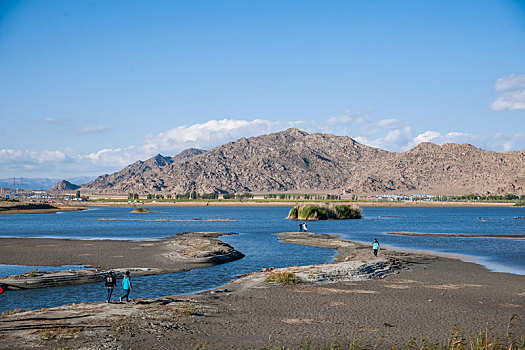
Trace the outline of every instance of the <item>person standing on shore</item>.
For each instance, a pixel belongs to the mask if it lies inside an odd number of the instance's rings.
[[[129,300],[130,289],[132,289],[132,286],[130,278],[130,272],[126,270],[125,275],[122,281],[123,289],[125,294],[119,299],[120,303],[125,297],[127,303]]]
[[[373,249],[373,253],[376,258],[378,253],[379,247],[379,243],[376,238],[375,240],[374,238],[374,241],[372,245]]]
[[[107,298],[106,303],[110,303],[112,294],[113,292],[114,286],[116,286],[116,277],[113,273],[112,270],[109,270],[107,275],[105,279],[105,287],[107,290]]]

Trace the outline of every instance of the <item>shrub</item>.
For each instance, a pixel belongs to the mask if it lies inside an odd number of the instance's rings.
[[[266,277],[263,282],[275,282],[283,284],[295,284],[299,283],[299,279],[297,276],[290,272],[273,272],[266,276]]]
[[[299,207],[295,206],[290,210],[289,215],[288,217],[291,218],[297,218],[298,216],[298,208]]]
[[[360,208],[351,206],[349,205],[335,205],[335,211],[337,219],[357,219],[361,218],[361,212]]]
[[[349,205],[320,204],[319,204],[305,204],[301,205],[295,206],[289,211],[288,219],[308,220],[347,219],[357,219],[361,218],[361,212],[360,208]]]

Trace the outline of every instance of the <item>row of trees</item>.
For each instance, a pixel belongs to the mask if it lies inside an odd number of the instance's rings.
[[[525,201],[525,195],[518,196],[514,194],[496,195],[486,195],[468,194],[470,195],[456,196],[439,196],[433,197],[433,201],[487,201],[491,202],[504,201],[516,201],[518,200]]]
[[[181,194],[147,194],[146,196],[147,200],[160,200],[169,199],[167,200],[175,199],[179,200],[184,199],[218,199],[219,194],[215,192],[209,193],[200,194],[195,191],[190,191],[192,192],[188,192]],[[139,194],[135,193],[128,193],[128,200],[136,200],[140,199]]]
[[[470,194],[459,196],[437,196],[430,198],[434,201],[486,201],[490,202],[507,201],[525,201],[525,195],[518,196],[514,194],[496,195],[484,195]],[[191,199],[194,200],[200,199],[211,200],[219,198],[219,193],[215,192],[201,194],[194,191],[178,194],[147,194],[146,197],[149,200],[162,200],[166,199],[187,200]],[[263,199],[296,200],[341,200],[341,195],[323,194],[266,194]],[[236,193],[224,193],[222,196],[223,199],[235,199],[239,200],[246,199],[253,199],[254,195],[250,193],[234,194]],[[128,200],[138,200],[140,195],[136,193],[128,193]],[[354,201],[358,200],[358,195],[352,195],[350,200]],[[81,196],[78,190],[76,196],[70,196],[78,198]]]
[[[325,195],[321,194],[269,194],[264,196],[264,199],[270,199],[293,200],[302,200],[300,199],[309,200],[338,200],[342,199],[340,195],[333,195],[329,194]],[[354,200],[354,197],[353,195],[351,200]],[[357,195],[355,197],[357,200]]]
[[[227,193],[223,194],[223,199],[240,199],[238,200],[246,199],[250,199],[254,198],[254,195],[250,193],[237,194],[231,193]]]

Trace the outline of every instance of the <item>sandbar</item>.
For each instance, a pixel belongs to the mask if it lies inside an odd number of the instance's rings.
[[[198,233],[183,233],[176,236],[150,241],[92,240],[56,239],[36,238],[0,238],[0,264],[14,265],[43,266],[84,265],[96,269],[91,271],[45,274],[41,274],[37,276],[21,276],[15,279],[0,278],[0,287],[9,288],[37,288],[95,282],[103,279],[104,272],[110,269],[117,270],[133,270],[135,276],[185,271],[196,268],[207,267],[241,258],[245,256],[229,245],[214,238],[220,237],[223,233],[200,232]]]

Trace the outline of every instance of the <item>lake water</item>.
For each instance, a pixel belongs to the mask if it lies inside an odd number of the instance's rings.
[[[268,266],[281,267],[295,265],[317,264],[330,262],[336,254],[332,250],[280,243],[275,233],[298,230],[298,222],[285,219],[290,207],[155,207],[150,214],[130,214],[131,208],[95,208],[84,211],[47,214],[0,215],[0,237],[19,237],[146,240],[163,238],[183,232],[235,232],[239,235],[224,236],[220,238],[247,256],[243,259],[214,267],[194,270],[182,273],[139,277],[133,278],[134,288],[132,297],[157,297],[195,292],[214,288],[226,283],[236,275],[256,271]],[[461,255],[464,260],[477,262],[494,271],[521,274],[525,274],[525,239],[434,237],[413,237],[388,235],[387,232],[455,233],[511,235],[525,233],[525,220],[514,217],[525,217],[525,208],[442,207],[438,208],[374,208],[363,208],[363,219],[359,220],[309,222],[308,227],[311,232],[340,234],[346,239],[369,243],[376,237],[382,245],[400,248]],[[17,307],[35,309],[85,301],[103,301],[105,294],[104,286],[100,283],[86,285],[32,290],[10,291],[0,294],[0,311]],[[0,276],[31,271],[34,267],[0,265]],[[233,221],[203,221],[210,219],[229,219]],[[124,221],[97,221],[101,219],[118,219]],[[158,219],[183,220],[179,221],[152,221]],[[118,287],[115,291],[117,300],[121,291]]]

